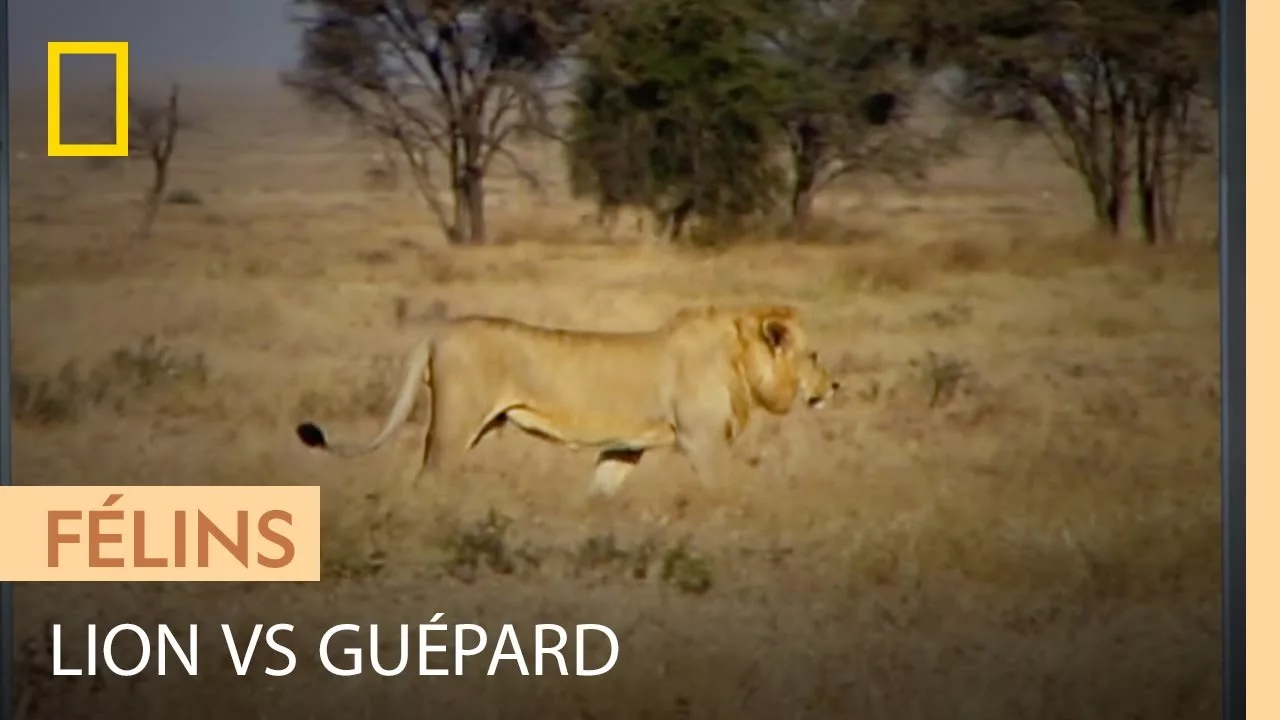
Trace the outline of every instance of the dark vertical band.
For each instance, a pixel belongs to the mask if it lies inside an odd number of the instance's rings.
[[[11,485],[11,408],[10,385],[11,368],[10,277],[10,184],[9,169],[11,150],[9,120],[9,52],[9,0],[0,0],[0,486]],[[14,649],[13,584],[8,582],[0,582],[0,720],[12,720],[16,709],[14,674]]]
[[[1221,436],[1223,544],[1223,716],[1228,720],[1245,718],[1245,302],[1245,0],[1220,0],[1220,99],[1219,122],[1220,182],[1219,198],[1220,232],[1221,391]]]

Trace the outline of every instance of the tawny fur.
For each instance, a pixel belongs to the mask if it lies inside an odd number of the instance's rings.
[[[730,445],[742,434],[755,407],[780,416],[789,413],[801,393],[811,407],[821,407],[838,387],[813,350],[797,309],[784,305],[708,306],[682,309],[656,329],[638,332],[603,332],[549,328],[502,317],[468,316],[438,322],[412,350],[396,401],[378,435],[364,443],[331,443],[317,424],[299,424],[297,434],[306,445],[347,457],[368,453],[383,445],[406,422],[423,383],[429,390],[431,415],[424,439],[422,463],[414,481],[427,472],[451,468],[494,427],[505,422],[560,445],[593,449],[598,453],[591,489],[599,494],[615,493],[647,450],[673,446],[690,459],[700,480],[713,484],[724,478]]]

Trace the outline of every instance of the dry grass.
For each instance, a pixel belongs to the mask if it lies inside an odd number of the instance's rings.
[[[97,708],[224,718],[238,711],[378,717],[431,705],[433,714],[490,716],[535,707],[548,716],[1198,718],[1218,715],[1219,522],[1216,252],[1202,243],[1159,252],[1085,238],[1073,181],[1030,147],[1003,169],[978,157],[945,169],[926,194],[833,195],[811,236],[790,242],[748,242],[728,251],[673,251],[646,242],[627,218],[606,233],[551,180],[541,197],[502,180],[492,192],[498,247],[448,252],[411,194],[383,177],[371,188],[367,151],[318,130],[289,135],[305,118],[248,106],[209,123],[226,129],[183,146],[173,168],[183,193],[163,209],[150,243],[130,243],[136,169],[88,172],[67,162],[28,158],[14,166],[15,475],[20,483],[297,483],[323,486],[325,580],[312,586],[22,586],[18,624],[35,636],[44,621],[295,622],[302,648],[334,622],[425,622],[439,610],[456,623],[606,622],[618,632],[623,652],[614,672],[589,680],[470,675],[429,683],[410,677],[335,682],[305,653],[291,678],[234,677],[224,662],[202,669],[200,682],[166,678],[82,686],[58,677],[41,707],[55,715],[91,693]],[[316,416],[352,432],[370,430],[383,410],[419,319],[449,311],[483,311],[588,327],[645,327],[682,303],[727,298],[785,299],[801,304],[850,392],[830,411],[760,422],[740,453],[743,475],[737,486],[698,492],[685,461],[669,453],[648,458],[613,505],[581,504],[590,458],[512,434],[488,442],[465,477],[436,479],[422,497],[399,494],[418,447],[410,432],[381,456],[346,462],[306,452],[291,433],[302,416]],[[253,117],[282,124],[280,134],[252,135]]]

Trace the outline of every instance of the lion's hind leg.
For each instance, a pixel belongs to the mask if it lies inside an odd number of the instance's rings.
[[[448,473],[457,469],[464,455],[476,445],[486,434],[502,425],[505,420],[503,408],[494,408],[484,405],[479,398],[473,397],[452,388],[442,389],[431,393],[431,417],[423,441],[421,464],[413,479],[414,486],[419,485],[426,474]]]
[[[606,497],[616,494],[632,471],[643,458],[644,450],[632,449],[609,449],[600,453],[597,458],[593,475],[590,486],[590,495]]]
[[[571,440],[565,436],[560,423],[550,414],[522,404],[508,407],[504,409],[503,414],[505,418],[529,434],[540,438],[554,442],[572,445]]]

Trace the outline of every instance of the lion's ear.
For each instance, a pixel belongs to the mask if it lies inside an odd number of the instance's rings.
[[[791,335],[790,330],[785,321],[774,317],[766,318],[761,321],[760,329],[761,335],[770,348],[775,350],[784,346],[789,342]]]

